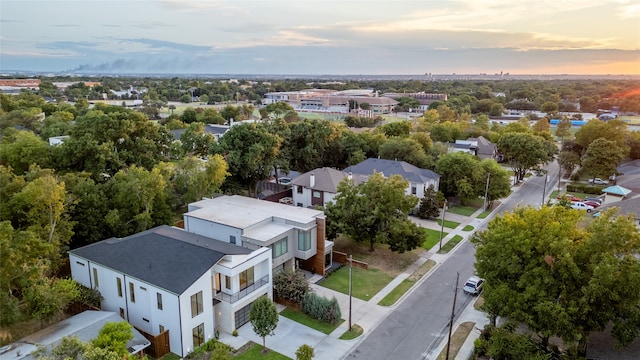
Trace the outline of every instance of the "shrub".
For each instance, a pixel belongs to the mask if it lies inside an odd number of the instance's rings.
[[[335,324],[339,322],[341,318],[341,311],[337,299],[334,297],[330,300],[324,297],[321,297],[312,292],[308,292],[305,296],[302,306],[304,313],[320,321],[331,324]]]
[[[237,329],[234,329],[232,333],[232,336],[236,337],[238,336],[238,332]]]
[[[306,344],[302,344],[297,350],[295,354],[296,354],[296,360],[311,360],[314,356],[314,349],[310,346]]]
[[[309,292],[310,286],[303,273],[299,271],[294,272],[288,271],[281,271],[273,275],[273,288],[274,292],[277,297],[295,302],[301,304],[306,294]]]

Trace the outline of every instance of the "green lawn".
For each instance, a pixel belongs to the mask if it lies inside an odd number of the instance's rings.
[[[491,211],[485,211],[483,212],[479,215],[477,217],[478,219],[482,219],[486,218],[490,213],[491,215]]]
[[[435,245],[439,243],[440,239],[440,231],[426,228],[424,228],[425,236],[426,238],[422,245],[423,249],[429,250]],[[443,239],[448,233],[443,231],[442,235]]]
[[[586,197],[596,197],[599,195],[597,194],[592,194],[573,192],[564,192],[563,190],[562,194],[570,194],[579,198],[583,199]],[[557,190],[553,190],[549,196],[549,199],[554,200],[556,200],[559,193]]]
[[[444,223],[444,227],[454,229],[459,225],[461,224],[458,222],[447,220],[445,218]],[[436,222],[440,225],[442,225],[442,221],[441,219],[437,219]]]
[[[313,318],[305,313],[289,308],[287,308],[281,312],[280,311],[280,315],[295,321],[313,329],[317,330],[328,335],[338,327],[345,320],[342,320],[338,323],[334,325],[323,322]]]
[[[387,274],[377,269],[371,268],[364,270],[359,268],[353,267],[352,278],[352,295],[357,298],[367,301],[389,283],[393,278]],[[348,295],[349,291],[349,267],[345,266],[332,273],[318,284],[322,286]]]
[[[474,227],[470,225],[467,225],[461,230],[466,231],[470,231],[474,230]]]
[[[468,206],[464,206],[457,205],[449,207],[447,211],[458,215],[469,216],[470,216],[474,213],[479,209],[478,207]],[[446,214],[445,217],[446,219]]]
[[[233,357],[233,359],[242,360],[251,360],[255,359],[266,360],[289,360],[290,358],[272,350],[265,354],[262,353],[263,346],[256,344],[249,349],[236,356]],[[269,343],[268,337],[266,343],[266,345],[270,344]]]
[[[459,235],[455,235],[454,237],[445,244],[442,247],[438,252],[439,253],[444,254],[442,253],[447,253],[457,245],[463,238],[463,237]]]

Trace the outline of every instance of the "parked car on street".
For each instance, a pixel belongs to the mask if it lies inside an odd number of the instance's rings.
[[[484,279],[482,279],[476,276],[471,276],[466,282],[463,288],[463,292],[473,295],[478,295],[482,290],[484,282]]]
[[[600,185],[604,185],[608,184],[608,181],[603,180],[599,178],[593,178],[588,180],[590,184]]]
[[[583,202],[576,202],[571,205],[571,209],[586,210],[587,212],[591,212],[594,208],[593,206],[588,205]]]
[[[559,200],[563,198],[563,197],[567,200],[572,202],[581,201],[582,201],[582,199],[574,196],[575,195],[567,194],[560,194],[562,195],[558,195],[557,198]]]

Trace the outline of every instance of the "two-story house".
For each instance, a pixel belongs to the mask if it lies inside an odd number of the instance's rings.
[[[439,184],[440,176],[431,170],[419,168],[406,162],[401,161],[373,158],[369,158],[357,164],[342,170],[346,173],[351,173],[354,177],[357,175],[371,175],[375,172],[381,173],[386,177],[393,175],[400,175],[410,183],[406,190],[406,194],[415,196],[420,199],[424,197],[424,190],[433,185],[436,192],[439,188]]]
[[[185,230],[201,235],[216,234],[216,239],[241,246],[252,250],[267,247],[272,249],[272,261],[273,271],[300,268],[322,275],[331,265],[333,242],[326,240],[326,227],[324,211],[298,207],[235,195],[230,197],[224,195],[189,204],[187,213],[183,215]]]
[[[271,250],[265,247],[252,250],[173,227],[160,226],[149,230],[123,238],[112,238],[69,251],[72,278],[83,285],[99,291],[102,297],[101,306],[103,310],[114,311],[138,329],[153,335],[169,331],[170,348],[173,353],[185,356],[214,336],[216,330],[230,332],[248,322],[250,306],[254,300],[263,295],[272,296]],[[208,235],[217,235],[214,231]]]
[[[356,175],[351,174],[331,168],[325,167],[309,171],[293,179],[291,183],[292,187],[292,192],[293,204],[300,207],[313,207],[317,206],[324,207],[328,203],[333,201],[337,193],[337,188],[340,183],[346,179],[352,179],[356,185],[367,180],[368,176],[356,174]]]

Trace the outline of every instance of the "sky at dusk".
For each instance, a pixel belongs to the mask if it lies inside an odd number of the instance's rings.
[[[75,1],[53,0],[1,0],[0,5],[0,71],[15,70],[53,72],[232,74],[307,74],[311,75],[390,74],[468,74],[473,73],[550,74],[640,74],[640,0],[462,0],[456,1],[432,0],[200,0],[89,0]]]

